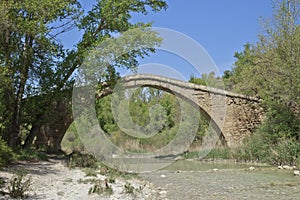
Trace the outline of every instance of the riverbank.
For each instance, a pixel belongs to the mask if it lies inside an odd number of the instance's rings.
[[[0,171],[0,177],[4,180],[5,184],[2,188],[3,192],[8,192],[7,188],[10,184],[10,180],[15,173],[13,172],[19,171],[26,172],[26,178],[30,178],[31,184],[23,199],[35,199],[50,200],[63,199],[78,200],[85,199],[83,200],[106,199],[121,199],[125,200],[138,199],[156,199],[157,192],[153,186],[149,182],[140,180],[136,178],[126,179],[119,177],[115,178],[112,182],[107,182],[108,178],[106,176],[98,174],[95,176],[89,176],[81,169],[68,169],[65,159],[55,157],[47,160],[49,161],[25,162],[20,162],[17,164]],[[8,195],[0,195],[0,199],[13,199]],[[108,186],[106,189],[106,181]]]

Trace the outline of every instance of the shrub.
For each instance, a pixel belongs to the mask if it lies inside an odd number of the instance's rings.
[[[26,174],[22,172],[18,172],[11,178],[10,183],[10,184],[8,187],[8,193],[10,197],[15,198],[22,198],[25,196],[25,192],[27,192],[31,184],[31,179],[29,178],[25,178],[26,176]]]
[[[133,194],[135,190],[135,187],[130,184],[132,183],[126,182],[126,184],[124,186],[125,192],[129,194]]]
[[[43,160],[47,160],[48,158],[47,154],[44,152],[33,149],[24,149],[17,151],[16,156],[16,158],[19,160],[34,161]]]
[[[300,143],[292,139],[281,139],[272,149],[272,155],[270,156],[274,162],[275,164],[282,165],[282,164],[295,165],[297,164],[298,155],[300,155]]]
[[[0,136],[0,167],[1,167],[5,166],[9,164],[13,161],[15,160],[15,155],[12,150],[2,138]]]
[[[113,194],[113,190],[111,186],[110,187],[105,179],[104,186],[102,185],[103,183],[99,180],[97,180],[91,188],[90,188],[88,193],[91,194],[96,194],[100,195],[102,194],[107,195],[111,195]]]
[[[92,155],[88,154],[84,154],[76,152],[73,153],[69,155],[69,159],[68,164],[69,168],[79,167],[82,168],[97,168],[99,165],[98,160]]]
[[[251,137],[247,138],[244,142],[244,147],[239,149],[236,153],[236,157],[237,157],[246,161],[253,161],[266,162],[279,165],[284,164],[295,164],[300,153],[300,143],[296,141],[299,136],[300,126],[299,127],[300,121],[299,116],[296,115],[294,111],[287,107],[281,104],[272,102],[268,102],[269,109],[266,114],[266,117],[262,124]]]

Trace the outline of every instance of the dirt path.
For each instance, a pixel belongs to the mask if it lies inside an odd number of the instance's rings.
[[[43,161],[32,163],[21,163],[11,168],[0,171],[0,177],[4,178],[5,182],[8,183],[13,174],[12,171],[17,170],[24,170],[28,173],[27,177],[31,177],[32,184],[29,192],[27,192],[27,199],[34,199],[53,200],[64,199],[77,200],[81,199],[85,200],[100,199],[120,199],[124,200],[135,199],[156,199],[157,192],[154,189],[148,182],[135,179],[126,180],[117,178],[115,183],[108,184],[112,187],[113,195],[103,195],[93,194],[89,195],[88,193],[93,184],[87,181],[89,183],[82,183],[89,179],[97,179],[102,181],[104,188],[105,184],[104,181],[106,177],[98,174],[97,177],[87,177],[83,171],[79,169],[68,169],[64,160],[55,158],[53,158],[48,161]],[[127,181],[136,189],[133,194],[126,193],[124,187]],[[0,199],[10,199],[8,195],[4,196],[0,196]],[[142,189],[138,191],[139,187]]]

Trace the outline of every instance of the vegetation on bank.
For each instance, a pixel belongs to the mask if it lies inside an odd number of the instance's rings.
[[[83,17],[81,8],[78,1],[66,2],[58,0],[54,6],[52,1],[44,1],[43,5],[37,6],[40,1],[23,1],[19,3],[8,1],[0,4],[1,12],[0,23],[5,28],[0,39],[0,57],[0,133],[3,139],[0,140],[0,166],[6,165],[17,159],[36,159],[45,158],[45,154],[32,150],[29,145],[29,150],[21,150],[29,139],[35,138],[34,126],[53,118],[52,107],[47,105],[54,99],[65,98],[58,94],[63,90],[71,91],[74,80],[72,74],[84,60],[87,50],[92,48],[107,37],[111,37],[116,33],[128,30],[137,26],[146,27],[151,24],[131,24],[129,20],[132,12],[147,14],[147,7],[156,12],[167,8],[166,2],[160,0],[150,1],[117,1],[111,0],[99,1],[92,11]],[[266,162],[278,165],[285,164],[300,165],[300,78],[300,0],[279,0],[274,2],[274,17],[264,24],[265,32],[259,36],[258,42],[254,44],[246,44],[243,51],[235,53],[236,60],[232,69],[224,72],[223,77],[215,77],[214,73],[204,74],[200,77],[191,76],[190,82],[221,88],[240,93],[261,98],[265,111],[265,118],[263,122],[252,135],[244,141],[244,145],[238,149],[216,148],[207,155],[212,158],[220,157],[225,158],[230,158],[243,161]],[[178,130],[178,123],[182,118],[180,108],[182,104],[174,95],[155,89],[147,87],[124,93],[125,101],[120,104],[119,111],[124,106],[128,105],[130,113],[114,113],[110,106],[113,100],[111,96],[95,100],[96,113],[101,127],[113,144],[131,152],[149,152],[164,146],[172,141]],[[74,26],[84,31],[83,37],[74,49],[70,50],[65,49],[55,38],[47,34],[53,32],[44,22],[51,24],[67,18],[74,20]],[[119,77],[115,67],[126,67],[134,70],[138,63],[138,57],[144,57],[155,50],[150,48],[127,54],[116,63],[107,67],[103,72],[101,81],[113,86]],[[86,152],[77,134],[73,123],[64,138],[62,145],[66,152]],[[137,130],[144,133],[148,137],[138,138],[125,134],[126,123],[122,130],[116,123],[117,119],[127,118],[130,114]],[[200,124],[191,147],[200,145],[208,127],[208,122],[203,115],[198,117]],[[88,157],[84,158],[74,156],[74,160],[80,160],[76,165],[90,165]],[[113,13],[109,6],[113,3],[116,7],[125,8],[120,10],[121,13]],[[51,12],[46,17],[39,9],[45,6],[49,7]],[[185,132],[189,132],[188,120],[183,120],[182,128]],[[33,97],[25,103],[24,97],[32,97],[40,94],[38,101]],[[8,32],[15,33],[6,41],[4,35]],[[185,157],[191,157],[195,153],[186,153]],[[161,39],[157,38],[152,45],[159,43]],[[31,19],[26,13],[33,13]],[[104,85],[99,85],[99,90],[103,89]],[[42,145],[34,148],[43,149]],[[67,28],[65,23],[61,28]]]
[[[194,83],[199,84],[222,88],[232,91],[261,98],[265,109],[265,118],[263,122],[252,135],[244,141],[244,145],[240,148],[236,149],[219,148],[215,149],[208,154],[208,157],[217,157],[230,158],[243,161],[266,162],[278,165],[284,164],[299,165],[300,145],[300,66],[300,32],[299,25],[300,19],[298,14],[300,10],[300,2],[297,0],[285,1],[275,1],[274,6],[274,14],[273,18],[264,24],[265,32],[259,36],[259,41],[254,44],[246,44],[244,50],[235,54],[236,61],[231,71],[225,71],[223,77],[215,77],[215,73],[204,74],[199,78],[192,75],[190,81]],[[150,122],[149,111],[152,106],[158,103],[163,107],[166,112],[157,117],[167,121],[157,136],[150,139],[134,139],[119,130],[114,120],[114,116],[110,109],[110,98],[100,100],[97,108],[99,121],[101,126],[115,144],[130,151],[139,151],[146,152],[159,147],[169,142],[177,128],[179,104],[173,96],[164,92],[153,89],[145,88],[142,90],[136,90],[131,99],[128,100],[132,109],[130,111],[134,122],[143,127]],[[193,145],[200,144],[208,124],[203,116],[200,120],[200,126]],[[187,157],[198,153],[187,153]],[[71,136],[66,135],[66,137],[75,137]]]

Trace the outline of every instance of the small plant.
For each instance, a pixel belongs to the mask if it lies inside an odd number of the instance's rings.
[[[90,188],[88,193],[90,194],[94,194],[103,195],[101,194],[107,195],[111,195],[113,194],[113,190],[111,186],[109,186],[107,180],[105,180],[104,185],[105,186],[101,185],[104,183],[98,180],[97,180],[91,188]]]
[[[0,177],[0,188],[4,187],[5,183],[5,181],[3,177]]]
[[[128,182],[126,182],[126,184],[124,186],[125,192],[128,194],[133,194],[135,190],[136,190],[134,186],[132,186],[132,184]]]
[[[26,178],[26,174],[23,172],[18,172],[14,175],[13,175],[10,181],[10,183],[8,187],[8,193],[10,197],[15,198],[23,198],[25,195],[25,191],[26,193],[29,189],[31,184],[31,180],[30,178]]]
[[[114,177],[110,177],[107,179],[108,183],[116,183],[116,179]]]
[[[69,160],[68,164],[69,168],[73,168],[77,167],[84,168],[97,168],[99,164],[98,163],[97,159],[92,155],[88,154],[84,154],[75,152],[69,155]]]

